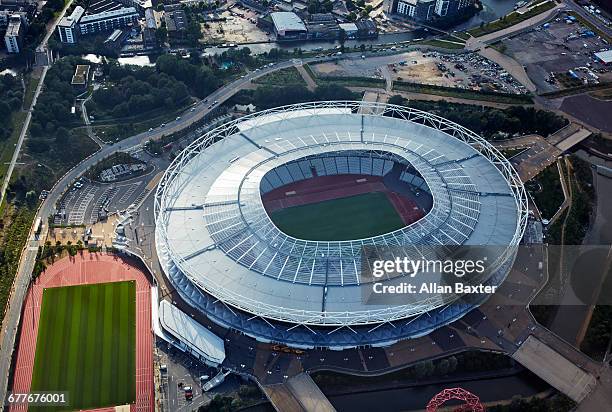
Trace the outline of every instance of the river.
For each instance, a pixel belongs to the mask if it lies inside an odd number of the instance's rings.
[[[461,387],[477,395],[482,402],[495,402],[510,399],[515,396],[525,397],[534,395],[550,388],[547,384],[528,371],[524,371],[516,375],[497,378],[489,378],[464,382],[451,382],[444,385],[430,385],[370,392],[364,392],[352,394],[334,395],[329,396],[329,400],[338,411],[372,411],[380,409],[382,400],[384,400],[384,412],[389,412],[413,410],[423,410],[433,396],[445,388]]]
[[[454,27],[453,30],[464,30],[471,27],[477,26],[482,22],[488,22],[496,19],[512,11],[517,0],[482,0],[483,10],[479,13],[468,20]],[[257,43],[245,45],[240,45],[237,47],[249,47],[254,55],[269,51],[274,48],[289,50],[300,48],[304,50],[331,49],[340,44],[335,41],[304,41],[302,42],[274,43]],[[396,33],[385,33],[381,34],[375,39],[353,40],[347,40],[344,47],[351,48],[363,44],[367,46],[371,45],[390,44],[429,37],[432,33],[426,30],[419,29],[410,32]],[[118,58],[120,64],[130,65],[147,66],[153,64],[147,56],[137,56],[133,57]],[[214,46],[205,48],[204,53],[209,54],[219,54],[228,49]],[[91,56],[97,59],[96,55],[88,55],[84,58]],[[96,61],[87,59],[95,63]]]

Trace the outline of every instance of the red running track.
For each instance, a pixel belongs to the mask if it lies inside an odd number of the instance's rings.
[[[290,207],[311,204],[319,202],[374,192],[381,192],[385,194],[406,226],[425,216],[422,210],[415,201],[390,190],[385,186],[383,177],[378,176],[345,174],[347,175],[322,176],[296,182],[274,189],[263,196],[264,207],[268,213]]]
[[[31,385],[42,296],[43,288],[135,280],[136,284],[136,393],[135,403],[130,406],[131,411],[145,412],[154,410],[153,334],[151,319],[151,285],[143,271],[132,265],[126,260],[115,255],[85,252],[76,256],[63,258],[47,268],[30,287],[25,301],[12,392],[29,393]],[[10,411],[27,411],[27,405],[16,405],[10,407]],[[114,407],[97,409],[94,411],[114,411]]]

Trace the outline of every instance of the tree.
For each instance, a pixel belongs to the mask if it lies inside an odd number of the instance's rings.
[[[433,362],[430,360],[426,360],[428,361],[423,361],[419,363],[414,366],[415,373],[417,378],[422,378],[427,377],[432,375],[435,369]]]
[[[394,95],[390,97],[388,101],[389,104],[399,105],[403,105],[404,103],[404,98],[400,95]]]
[[[155,33],[158,45],[163,46],[166,42],[168,33],[167,28],[163,25],[157,29]]]
[[[435,369],[436,369],[437,374],[444,376],[445,375],[449,373],[450,368],[450,364],[448,360],[446,359],[441,359],[437,364]]]
[[[35,207],[38,199],[37,193],[34,191],[32,190],[27,192],[25,197],[26,203],[28,207],[33,208]]]
[[[4,101],[0,101],[0,121],[7,121],[10,116],[12,111],[10,106],[9,105],[9,104]]]
[[[339,31],[339,41],[341,48],[341,52],[344,52],[345,50],[345,44],[347,37],[345,30],[341,29]]]

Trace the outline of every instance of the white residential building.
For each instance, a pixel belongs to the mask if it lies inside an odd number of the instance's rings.
[[[21,51],[22,40],[22,36],[25,30],[25,26],[20,15],[11,15],[9,18],[7,29],[4,37],[5,43],[8,53],[16,54]]]
[[[79,23],[80,33],[84,35],[99,32],[112,31],[118,28],[124,27],[132,23],[136,24],[139,18],[139,14],[134,7],[127,7],[85,16],[81,18]]]
[[[62,18],[57,27],[61,43],[68,43],[73,44],[77,42],[77,37],[78,33],[77,26],[79,21],[82,17],[85,10],[81,6],[77,6],[73,11],[70,16],[66,16]]]

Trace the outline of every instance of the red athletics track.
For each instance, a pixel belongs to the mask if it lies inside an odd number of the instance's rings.
[[[28,291],[22,316],[21,331],[13,381],[13,392],[29,393],[31,385],[43,288],[135,280],[136,285],[136,402],[130,406],[130,411],[146,412],[154,410],[153,335],[151,324],[151,286],[145,274],[141,270],[122,258],[115,255],[85,252],[76,256],[63,258],[47,268],[36,280]],[[27,405],[11,406],[10,411],[27,411]],[[114,411],[114,407],[95,410],[98,411]]]
[[[409,225],[424,216],[422,209],[411,199],[390,190],[385,186],[383,177],[379,176],[344,174],[343,175],[325,176],[316,177],[292,183],[270,191],[263,196],[264,207],[269,213],[289,207],[298,206],[374,192],[384,192],[405,225]]]

